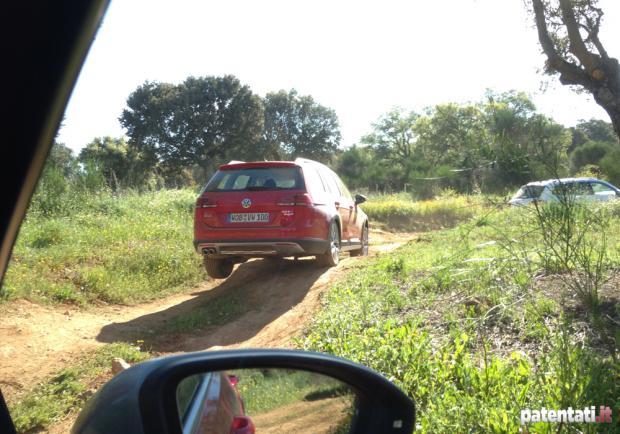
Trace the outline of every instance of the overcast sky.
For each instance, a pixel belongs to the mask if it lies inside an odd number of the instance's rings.
[[[608,120],[604,111],[585,95],[576,94],[540,73],[543,62],[534,28],[524,9],[523,0],[379,0],[372,1],[316,0],[222,0],[113,0],[84,66],[68,107],[58,140],[77,150],[97,136],[123,136],[118,118],[130,93],[146,80],[178,83],[188,76],[233,74],[259,94],[293,88],[336,110],[341,126],[344,146],[351,146],[369,131],[371,123],[394,105],[417,110],[440,103],[476,101],[482,98],[487,87],[499,91],[514,89],[529,92],[540,110],[568,126],[593,117]],[[606,15],[600,37],[610,53],[620,56],[620,1],[600,0]]]

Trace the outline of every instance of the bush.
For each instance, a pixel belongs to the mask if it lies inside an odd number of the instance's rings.
[[[205,279],[200,256],[195,253],[192,243],[193,209],[195,194],[192,190],[164,190],[158,192],[141,194],[130,192],[118,195],[107,192],[78,196],[73,202],[61,204],[61,208],[51,215],[41,211],[39,202],[35,212],[30,212],[21,229],[0,295],[3,299],[20,297],[43,301],[85,304],[100,301],[112,303],[132,303],[156,298],[174,291],[183,289]]]
[[[362,207],[369,217],[371,222],[375,221],[383,223],[394,229],[416,231],[437,229],[451,227],[472,217],[483,208],[481,199],[473,196],[458,196],[443,193],[444,195],[434,200],[414,201],[407,194],[381,195],[372,196]]]
[[[536,287],[541,272],[538,264],[531,264],[541,237],[532,232],[537,224],[524,209],[507,209],[487,216],[485,225],[466,224],[454,229],[427,234],[422,242],[409,243],[392,253],[372,258],[325,295],[322,309],[299,344],[305,349],[325,352],[356,361],[380,372],[400,387],[415,401],[418,412],[418,429],[422,432],[515,432],[526,429],[520,425],[520,410],[527,408],[582,408],[599,402],[617,408],[620,384],[610,379],[620,374],[612,348],[601,348],[596,340],[585,342],[577,327],[583,327],[565,313],[563,302]],[[528,432],[559,432],[559,425],[533,424],[527,426]],[[523,257],[503,245],[498,239],[511,243],[523,242]],[[592,427],[581,424],[562,428],[569,432],[593,432]],[[602,424],[595,428],[604,432],[616,432],[616,426]]]
[[[573,173],[577,172],[583,167],[587,165],[597,165],[611,149],[611,145],[609,143],[599,142],[589,142],[575,149],[570,156],[571,166]]]

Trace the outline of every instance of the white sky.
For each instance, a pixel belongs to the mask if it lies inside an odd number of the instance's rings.
[[[592,117],[608,120],[605,112],[584,94],[579,95],[538,73],[543,64],[535,30],[524,9],[523,0],[352,0],[224,0],[113,0],[84,66],[68,107],[58,140],[77,150],[99,135],[122,136],[123,132],[118,120],[128,95],[146,80],[180,83],[188,76],[233,74],[260,95],[281,89],[295,88],[302,94],[310,94],[320,103],[336,110],[341,126],[344,147],[355,143],[370,130],[370,124],[394,105],[417,110],[437,103],[476,101],[482,98],[486,88],[502,91],[514,89],[529,92],[540,110],[568,126]],[[610,53],[620,57],[620,1],[600,0],[606,15],[600,37]],[[552,83],[544,92],[540,89],[543,81]]]

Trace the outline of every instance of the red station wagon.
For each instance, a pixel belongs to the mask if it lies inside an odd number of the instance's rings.
[[[277,161],[255,162],[233,162],[220,166],[196,201],[194,225],[194,244],[198,252],[203,254],[205,267],[210,277],[225,278],[231,274],[234,264],[256,257],[296,257],[315,256],[321,265],[334,266],[338,263],[340,251],[349,251],[351,256],[368,255],[368,218],[358,205],[367,199],[360,194],[353,197],[339,177],[323,164],[305,159],[297,159],[293,162]]]

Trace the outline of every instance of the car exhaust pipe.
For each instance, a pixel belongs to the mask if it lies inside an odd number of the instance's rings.
[[[208,255],[213,254],[217,253],[216,252],[215,248],[204,248],[203,250],[203,254]]]

